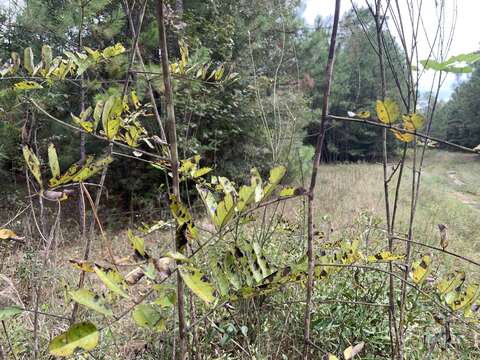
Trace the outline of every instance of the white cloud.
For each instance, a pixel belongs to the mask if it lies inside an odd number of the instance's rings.
[[[476,25],[480,11],[480,0],[445,0],[446,6],[445,16],[447,29],[451,26],[454,13],[454,7],[457,3],[457,20],[452,45],[448,55],[456,55],[475,51],[480,48],[480,31],[475,31]],[[319,15],[323,17],[333,16],[335,0],[306,0],[306,5],[304,15],[305,20],[308,24],[313,25],[315,18]],[[429,41],[433,40],[438,21],[435,4],[441,0],[423,0],[421,13],[423,18],[423,25],[426,31],[429,35]],[[440,95],[441,98],[446,99],[451,95],[455,84],[458,80],[455,75],[449,74],[442,88]],[[429,46],[426,36],[423,35],[418,38],[418,45],[419,59],[424,59],[428,57],[429,53]],[[411,37],[411,30],[409,33],[409,19],[408,12],[405,1],[399,1],[401,12],[404,19],[404,24],[407,34],[407,38]],[[419,85],[421,91],[426,91],[430,88],[433,77],[433,71],[428,71],[421,79]],[[342,3],[341,13],[343,13],[351,8],[351,1],[345,0]],[[392,20],[389,20],[389,26],[392,32],[396,31]],[[365,5],[365,1],[354,1],[359,6]],[[415,5],[421,1],[414,1]]]

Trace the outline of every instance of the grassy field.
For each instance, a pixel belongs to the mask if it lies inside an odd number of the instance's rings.
[[[437,225],[441,223],[447,225],[449,237],[448,250],[467,256],[475,260],[480,261],[480,219],[480,188],[477,183],[480,172],[480,157],[476,155],[455,153],[437,150],[429,150],[426,155],[422,172],[420,192],[414,226],[414,240],[429,244],[439,246],[439,231]],[[320,216],[328,214],[333,229],[342,229],[350,224],[363,213],[368,212],[381,218],[385,217],[385,207],[383,193],[383,167],[379,164],[360,164],[345,164],[323,165],[320,170],[316,208]],[[408,230],[408,221],[410,213],[410,199],[412,175],[411,160],[404,170],[405,174],[400,189],[396,231],[404,233]],[[394,198],[395,177],[390,186],[390,199]],[[445,259],[452,267],[455,263],[450,259]]]

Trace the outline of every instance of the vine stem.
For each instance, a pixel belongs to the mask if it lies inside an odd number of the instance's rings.
[[[156,12],[159,34],[159,44],[161,55],[161,59],[164,87],[164,93],[166,112],[166,129],[167,141],[169,145],[172,180],[170,191],[180,202],[179,174],[178,169],[178,155],[175,112],[173,98],[173,92],[171,80],[164,17],[164,0],[157,0],[156,5]],[[179,273],[177,271],[177,308],[179,327],[179,346],[177,356],[178,360],[184,360],[187,356],[187,347],[185,309],[185,302],[184,295],[185,291],[183,281]],[[176,242],[175,247],[178,252],[182,252],[181,245]]]
[[[313,241],[314,227],[313,229],[314,213],[313,204],[315,196],[315,190],[318,170],[320,163],[324,140],[325,130],[325,126],[327,119],[333,70],[336,43],[336,39],[338,28],[341,0],[336,0],[335,5],[335,10],[327,63],[325,71],[323,102],[322,109],[322,114],[312,167],[312,174],[308,193],[307,216],[307,246],[308,268],[307,290],[304,319],[304,346],[302,358],[306,360],[310,359],[310,349],[311,343],[310,338],[311,316],[311,305],[314,283],[314,264]]]

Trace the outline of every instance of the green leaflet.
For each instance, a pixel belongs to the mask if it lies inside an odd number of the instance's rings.
[[[226,194],[223,200],[218,203],[218,207],[215,213],[214,222],[218,230],[225,226],[232,217],[234,213],[235,208],[233,198],[231,194]]]
[[[111,305],[107,303],[104,298],[87,289],[83,288],[75,291],[70,291],[69,294],[74,301],[82,305],[102,314],[106,316],[113,316]]]
[[[392,124],[396,121],[400,114],[400,109],[393,99],[386,98],[384,101],[378,100],[376,102],[376,109],[378,120],[385,124]]]
[[[203,273],[195,267],[187,266],[182,265],[178,267],[179,272],[186,285],[190,288],[191,291],[207,303],[211,303],[215,300],[214,293],[214,288]]]
[[[168,251],[164,256],[170,258],[179,262],[190,262],[191,260],[187,257],[181,253]]]
[[[95,132],[98,127],[98,125],[102,119],[102,117],[104,106],[105,105],[104,101],[98,101],[95,106],[95,108],[93,114],[94,122],[93,129]]]
[[[251,186],[247,186],[245,185],[241,187],[238,194],[238,198],[236,206],[236,210],[237,212],[241,212],[244,210],[254,201],[255,197],[255,193],[256,185],[252,184]]]
[[[227,296],[229,292],[229,281],[227,277],[223,268],[223,266],[219,260],[214,258],[211,258],[209,263],[211,271],[212,271],[213,275],[221,296]]]
[[[91,163],[84,166],[70,179],[74,182],[82,182],[101,171],[104,167],[108,165],[113,161],[113,157],[109,156],[104,157],[99,159]]]
[[[225,274],[228,280],[234,288],[235,290],[239,290],[242,286],[242,280],[237,269],[237,267],[235,261],[235,256],[229,251],[226,255],[224,259],[224,266]]]
[[[132,313],[132,317],[135,322],[141,327],[149,328],[156,331],[160,331],[164,330],[165,326],[165,322],[161,315],[161,313],[157,310],[155,306],[150,304],[138,304]]]
[[[52,52],[52,48],[48,45],[44,44],[42,47],[41,51],[41,55],[43,66],[47,70],[50,66],[52,62],[53,57]]]
[[[106,136],[109,140],[113,140],[117,134],[121,123],[120,118],[122,111],[122,102],[120,98],[113,95],[108,98],[103,107],[102,114],[102,125]]]
[[[473,64],[480,60],[480,54],[473,52],[472,53],[468,53],[450,57],[449,59],[443,62],[439,62],[432,59],[426,60],[419,61],[426,70],[432,69],[431,70],[441,71],[460,74],[465,73],[469,73],[473,71]]]
[[[155,290],[159,292],[160,296],[154,301],[154,304],[159,306],[162,308],[169,308],[175,306],[176,302],[176,294],[175,287],[167,285],[162,285],[158,284],[160,285],[155,285]]]
[[[141,106],[141,104],[138,97],[136,93],[136,91],[132,91],[130,95],[131,101],[135,109],[138,110]]]
[[[271,169],[268,183],[265,187],[264,190],[264,194],[262,200],[264,200],[269,197],[278,185],[283,178],[286,172],[286,168],[283,166],[278,166]]]
[[[121,274],[116,271],[112,269],[104,268],[98,267],[100,266],[95,266],[94,269],[95,272],[99,278],[109,290],[113,291],[112,292],[125,298],[129,298],[129,296],[124,289],[126,286],[125,282]]]
[[[177,229],[181,228],[185,224],[188,231],[189,236],[194,239],[198,238],[198,230],[195,225],[192,217],[188,209],[177,199],[175,195],[171,194],[169,196],[170,204],[170,208],[171,212],[177,223]]]
[[[59,177],[60,175],[60,168],[57,154],[55,146],[53,143],[50,143],[48,147],[48,154],[49,164],[51,172],[53,178]]]
[[[110,46],[104,49],[101,54],[104,59],[108,59],[112,57],[114,57],[123,53],[127,50],[125,48],[122,44],[118,43],[113,46]]]
[[[69,356],[81,349],[85,351],[92,351],[98,344],[100,335],[95,325],[89,322],[82,322],[71,326],[67,331],[57,336],[49,343],[48,350],[51,355],[58,356]]]
[[[28,47],[24,49],[24,67],[27,71],[29,75],[33,75],[34,73],[35,66],[34,65],[34,57],[32,49],[29,47]]]
[[[40,187],[43,188],[42,178],[41,177],[40,162],[36,155],[33,152],[27,145],[23,145],[23,155],[27,165],[30,171],[35,178]]]
[[[143,257],[145,257],[145,248],[144,239],[140,237],[134,235],[132,231],[129,228],[127,234],[131,245],[134,250]]]
[[[6,320],[12,317],[16,316],[20,314],[24,311],[23,309],[17,306],[8,306],[6,307],[0,308],[0,319],[1,321]]]

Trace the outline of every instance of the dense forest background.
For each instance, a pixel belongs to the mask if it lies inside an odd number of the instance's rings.
[[[222,65],[234,81],[227,82],[183,80],[180,75],[174,79],[180,152],[184,158],[200,153],[209,165],[220,168],[233,179],[253,166],[265,169],[275,162],[289,162],[293,176],[300,176],[301,164],[312,158],[315,127],[318,122],[321,108],[322,76],[326,58],[331,19],[318,18],[314,26],[308,26],[302,18],[303,5],[301,1],[210,1],[203,3],[185,0],[176,2],[169,33],[171,57],[180,58],[180,45],[188,50],[188,64],[209,64],[212,69]],[[24,47],[31,46],[38,55],[43,44],[50,44],[56,56],[65,51],[79,51],[79,28],[83,28],[82,45],[100,49],[119,42],[128,46],[132,41],[122,1],[87,1],[83,7],[72,1],[49,1],[31,0],[20,6],[4,7],[1,13],[0,58],[8,59],[11,52],[22,53]],[[332,92],[331,113],[345,116],[348,111],[373,110],[374,100],[379,92],[380,76],[378,68],[370,65],[376,60],[364,31],[374,34],[375,25],[366,8],[346,12],[341,19]],[[470,146],[480,143],[480,129],[475,101],[478,91],[479,69],[469,79],[460,85],[450,101],[440,104],[433,131],[442,137]],[[109,200],[120,203],[125,212],[158,207],[160,199],[151,190],[162,186],[162,180],[149,165],[127,160],[113,164]],[[380,157],[381,145],[377,140],[382,130],[349,123],[334,123],[328,129],[323,157],[327,161],[374,161]],[[22,110],[9,107],[15,102],[16,95],[8,86],[8,80],[3,80],[0,95],[1,122],[0,171],[4,173],[2,191],[12,197],[17,190],[11,176],[20,181],[22,175],[18,149],[22,140]],[[95,73],[86,73],[85,88],[87,98],[100,97],[121,91],[121,75],[129,62],[126,53]],[[163,85],[159,76],[157,30],[152,9],[147,9],[139,44],[145,56],[146,68],[151,71],[155,91],[161,94]],[[47,96],[42,101],[57,117],[70,121],[70,114],[80,109],[78,85],[60,82],[54,85],[64,89],[62,96]],[[70,162],[77,158],[79,139],[59,127],[54,130],[60,140],[63,158]],[[55,125],[39,116],[38,137],[45,140],[35,145],[41,149],[46,147],[50,139],[44,136]],[[397,61],[401,62],[399,45],[385,28],[385,36]],[[146,90],[137,68],[132,71],[132,77],[137,78],[136,89],[141,99],[146,97]],[[390,70],[387,74],[387,94],[395,97],[395,84]],[[98,144],[89,140],[87,149],[94,152]],[[132,9],[136,16],[141,9],[137,6]],[[152,120],[151,131],[157,131]],[[395,146],[395,142],[389,141],[389,147]]]

